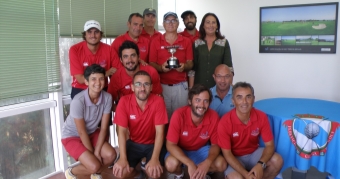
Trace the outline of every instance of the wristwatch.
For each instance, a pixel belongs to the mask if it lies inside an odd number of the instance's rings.
[[[261,164],[262,168],[265,169],[266,167],[266,163],[261,161],[256,162],[260,164]]]

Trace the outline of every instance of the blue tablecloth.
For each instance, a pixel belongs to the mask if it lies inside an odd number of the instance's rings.
[[[254,107],[265,112],[267,114],[273,131],[276,150],[284,159],[284,164],[281,172],[290,167],[295,167],[300,170],[307,170],[312,166],[316,167],[319,171],[331,173],[336,179],[340,179],[340,103],[313,99],[283,98],[275,98],[271,99],[266,99],[255,102]]]

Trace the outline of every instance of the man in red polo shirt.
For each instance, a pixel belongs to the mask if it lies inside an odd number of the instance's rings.
[[[253,87],[249,83],[243,82],[238,82],[233,86],[232,95],[232,100],[235,106],[235,108],[223,116],[219,123],[217,131],[218,131],[218,143],[222,149],[224,157],[229,165],[227,169],[224,173],[228,179],[239,178],[263,178],[274,179],[281,170],[283,163],[282,157],[273,150],[275,150],[273,136],[267,116],[264,112],[258,110],[252,107],[255,99]],[[262,137],[265,147],[259,147],[259,137]]]
[[[143,16],[139,13],[131,13],[129,17],[127,24],[128,28],[128,30],[126,33],[119,36],[112,42],[111,47],[112,55],[115,55],[118,60],[119,58],[118,54],[119,52],[119,48],[124,41],[129,40],[135,43],[136,43],[139,48],[140,57],[139,55],[139,57],[142,64],[148,63],[149,59],[149,41],[147,38],[140,36],[143,28]]]
[[[162,95],[162,88],[160,82],[160,78],[158,72],[152,67],[148,65],[144,66],[139,64],[138,57],[139,59],[139,50],[137,45],[131,41],[127,40],[123,42],[119,48],[119,54],[120,60],[124,67],[117,70],[115,74],[111,76],[111,80],[114,83],[110,83],[108,87],[108,93],[111,93],[113,101],[118,101],[119,98],[125,95],[133,93],[131,86],[133,75],[139,71],[139,70],[143,70],[149,73],[152,79],[153,87],[151,92],[154,94]]]
[[[193,66],[193,58],[192,45],[191,40],[187,38],[177,34],[177,30],[179,23],[178,18],[176,13],[172,12],[169,12],[164,15],[163,20],[163,25],[165,29],[165,33],[163,35],[153,39],[150,45],[150,65],[154,67],[159,73],[163,91],[163,95],[166,105],[169,119],[175,109],[187,105],[188,88],[187,77],[187,73]],[[176,47],[176,51],[173,55],[178,59],[179,63],[179,67],[175,68],[168,68],[167,60],[172,56],[168,50],[172,47]]]
[[[185,27],[184,31],[179,33],[180,34],[183,36],[190,38],[190,39],[194,44],[195,40],[199,38],[199,32],[196,28],[197,18],[194,12],[190,10],[187,10],[181,14],[181,18],[183,19],[184,24],[186,28]]]
[[[164,165],[164,155],[166,151],[163,146],[164,136],[164,130],[165,126],[168,122],[165,105],[162,97],[150,93],[152,89],[152,83],[150,75],[144,71],[138,71],[133,78],[133,82],[131,85],[134,94],[127,95],[122,97],[117,107],[116,113],[114,120],[118,128],[118,137],[120,157],[113,167],[113,174],[119,178],[134,178],[132,177],[145,178],[142,171],[139,175],[135,169],[136,165],[140,162],[143,157],[146,157],[146,163],[145,171],[149,178],[159,178],[163,172],[162,165]],[[128,131],[130,131],[129,138],[131,138],[127,140]]]
[[[98,64],[106,70],[105,76],[107,77],[111,75],[115,72],[119,64],[119,60],[111,56],[110,50],[110,46],[101,42],[100,41],[102,37],[103,32],[101,31],[101,27],[98,21],[90,20],[85,23],[84,28],[84,32],[82,33],[84,41],[74,45],[70,49],[69,54],[70,68],[70,72],[73,78],[72,83],[72,87],[71,96],[72,100],[74,96],[83,90],[87,88],[85,83],[85,79],[83,74],[86,67],[94,64]],[[107,86],[107,78],[106,79],[106,88]]]
[[[211,178],[207,175],[207,172],[216,172],[214,171],[223,172],[226,168],[227,164],[222,155],[220,155],[220,149],[216,142],[218,142],[217,135],[217,128],[219,120],[218,114],[213,110],[208,107],[212,99],[212,95],[209,88],[197,83],[189,92],[189,96],[188,103],[190,104],[175,111],[171,119],[167,137],[166,145],[168,152],[165,157],[165,165],[167,170],[172,173],[168,178],[183,178],[183,171],[181,165],[184,164],[188,167],[188,171],[190,178],[207,179]],[[209,143],[210,140],[211,146]]]
[[[144,18],[143,22],[144,26],[142,31],[141,36],[149,39],[150,43],[152,39],[158,36],[159,36],[163,35],[155,29],[156,17],[156,10],[152,8],[146,8],[143,13],[143,18]]]

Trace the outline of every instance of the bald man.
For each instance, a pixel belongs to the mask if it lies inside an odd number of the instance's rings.
[[[224,64],[219,64],[215,69],[215,71],[213,75],[214,80],[216,84],[214,87],[210,88],[213,97],[210,106],[211,109],[215,110],[218,114],[220,118],[226,113],[230,111],[230,110],[234,108],[234,104],[232,102],[232,89],[233,75],[228,66]]]

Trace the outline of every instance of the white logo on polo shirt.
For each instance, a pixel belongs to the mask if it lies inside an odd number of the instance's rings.
[[[140,46],[139,51],[144,52],[146,52],[146,47],[144,46],[145,47],[141,47]]]
[[[104,59],[100,61],[99,64],[101,67],[105,68],[106,66],[106,60]]]
[[[88,62],[84,62],[83,65],[84,66],[88,66]]]
[[[251,134],[253,136],[258,136],[259,132],[259,128],[257,128],[257,129],[252,131]]]
[[[137,119],[136,118],[136,115],[130,115],[130,119],[133,120]]]
[[[201,133],[200,136],[200,138],[204,139],[208,139],[209,137],[208,131],[204,132],[206,133]]]
[[[188,133],[189,132],[185,131],[181,134],[184,136],[188,136]]]
[[[233,135],[233,137],[238,137],[239,135],[239,133],[238,132],[234,132]]]
[[[130,85],[126,85],[125,88],[126,89],[130,89],[131,88]]]

